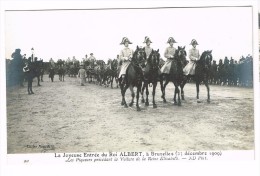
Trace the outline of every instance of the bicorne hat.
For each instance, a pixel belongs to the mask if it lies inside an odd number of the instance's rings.
[[[191,43],[189,44],[192,45],[199,45],[195,39],[192,39]]]
[[[152,42],[148,36],[146,36],[143,43],[147,43],[149,40],[151,44]]]
[[[123,37],[122,42],[121,41],[120,45],[125,44],[125,42],[129,42],[127,43],[132,44],[127,37]]]
[[[177,43],[174,39],[173,37],[169,37],[169,38],[167,42],[167,43],[174,42],[172,43]]]

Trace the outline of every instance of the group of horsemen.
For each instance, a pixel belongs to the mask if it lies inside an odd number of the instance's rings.
[[[122,40],[121,45],[124,45],[124,48],[121,50],[119,58],[122,63],[122,65],[119,73],[118,78],[122,78],[123,82],[125,81],[125,77],[126,71],[131,62],[131,60],[133,56],[133,50],[129,48],[129,44],[133,43],[126,37],[125,36]],[[192,47],[189,51],[189,56],[190,62],[184,67],[183,71],[184,75],[194,75],[195,73],[196,60],[199,60],[200,56],[199,50],[195,47],[199,44],[198,43],[195,39],[192,39],[191,43]],[[170,72],[171,66],[176,50],[175,46],[174,48],[174,43],[177,43],[174,39],[173,37],[169,37],[168,41],[166,42],[170,45],[165,49],[164,56],[167,60],[159,71],[159,74],[163,73],[165,74],[169,74]],[[143,43],[147,44],[144,48],[147,58],[148,58],[152,51],[153,50],[151,46],[150,46],[152,42],[150,38],[146,36]]]
[[[119,78],[121,78],[123,84],[126,81],[125,78],[126,73],[127,69],[130,64],[133,57],[134,51],[128,45],[133,43],[126,37],[123,37],[122,41],[121,41],[120,45],[124,45],[124,47],[120,52],[117,59],[118,64],[118,68],[117,68],[119,72],[117,76]],[[169,74],[171,68],[171,64],[173,60],[176,50],[176,49],[173,45],[178,42],[176,42],[173,37],[169,37],[169,38],[167,42],[170,46],[166,48],[164,53],[164,57],[168,59],[166,61],[164,64],[160,70],[159,68],[159,74],[163,73],[168,74]],[[184,67],[183,71],[185,75],[194,75],[195,73],[195,61],[199,59],[200,56],[199,51],[196,47],[199,43],[194,39],[191,41],[192,49],[189,50],[189,54],[190,62]],[[152,52],[152,47],[150,46],[152,42],[150,38],[146,36],[143,43],[147,45],[143,48],[144,50],[147,58],[144,59],[148,59],[148,58]],[[84,80],[85,78],[84,74],[85,76],[84,64],[80,64],[81,68],[78,73],[79,78],[83,74],[81,84],[83,85]],[[88,58],[88,61],[93,61],[93,58]],[[85,59],[83,62],[84,63]]]

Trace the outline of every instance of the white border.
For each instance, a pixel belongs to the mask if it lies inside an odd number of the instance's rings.
[[[257,1],[218,1],[213,1],[132,1],[51,1],[1,1],[0,7],[1,26],[1,47],[0,51],[1,57],[0,63],[1,69],[0,82],[1,97],[2,101],[0,105],[1,115],[0,127],[1,131],[0,142],[1,151],[0,156],[1,158],[0,169],[3,175],[73,175],[112,175],[112,171],[116,175],[160,175],[169,173],[171,175],[198,175],[202,176],[207,175],[219,175],[223,176],[228,175],[233,175],[240,176],[248,175],[252,176],[259,175],[259,117],[259,102],[260,98],[259,93],[260,88],[259,83],[259,67],[258,44],[258,14]],[[142,163],[122,163],[118,164],[112,163],[88,164],[78,165],[70,164],[72,165],[64,164],[58,165],[54,164],[50,165],[34,164],[25,165],[18,162],[14,164],[8,164],[7,159],[14,157],[19,161],[20,157],[24,157],[23,155],[11,156],[6,157],[7,148],[6,147],[7,142],[6,137],[6,118],[5,77],[5,71],[3,67],[5,64],[4,33],[4,10],[45,9],[57,9],[108,8],[112,8],[116,7],[125,8],[168,7],[174,6],[175,7],[228,6],[247,6],[249,5],[253,5],[253,12],[254,48],[253,54],[254,62],[254,78],[255,106],[254,110],[255,116],[255,144],[256,148],[255,153],[255,161],[242,161],[222,161],[182,163],[174,163],[170,162],[164,163],[160,162]],[[31,158],[42,159],[51,160],[51,154],[43,155],[35,154],[37,155],[25,155]],[[48,167],[44,170],[42,166]]]

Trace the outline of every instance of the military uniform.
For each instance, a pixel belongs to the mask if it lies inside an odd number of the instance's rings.
[[[170,47],[167,47],[164,53],[164,57],[167,58],[166,62],[165,62],[160,71],[161,71],[161,73],[169,74],[170,72],[171,64],[173,60],[172,60],[175,54],[176,50],[177,49],[172,46],[168,46]],[[176,42],[173,37],[169,37],[168,41],[166,42],[170,44],[171,43],[176,43]]]
[[[91,56],[87,59],[90,61],[91,65],[91,66],[93,69],[96,63],[96,59],[91,53]]]
[[[193,48],[189,50],[189,54],[190,62],[185,66],[183,70],[185,76],[186,75],[194,75],[195,73],[196,61],[199,60],[200,57],[199,50],[195,48]],[[191,43],[193,46],[193,44],[198,45],[198,42],[197,44],[196,40],[193,39]]]
[[[149,46],[145,46],[144,48],[145,50],[146,56],[148,59],[152,51],[152,48]]]
[[[122,63],[119,74],[118,78],[122,77],[121,76],[126,74],[126,71],[131,62],[130,63],[132,56],[133,58],[133,52],[134,54],[133,50],[128,47],[124,47],[126,48],[122,49],[119,56],[120,62],[122,62]],[[119,44],[126,44],[124,43],[128,42],[128,44],[132,44],[127,37],[123,37],[122,42]]]
[[[176,51],[176,48],[169,46],[171,47],[167,47],[164,53],[164,57],[167,58],[166,62],[164,64],[161,69],[161,72],[164,73],[169,74],[170,72],[171,64],[173,60],[173,57]]]
[[[126,74],[126,71],[131,62],[130,61],[130,60],[133,56],[133,50],[127,47],[125,48],[122,50],[121,49],[120,56],[120,60],[122,63],[121,69],[119,74],[119,78],[122,76],[120,75]]]

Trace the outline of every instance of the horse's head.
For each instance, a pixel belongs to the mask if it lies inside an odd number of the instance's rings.
[[[212,50],[206,50],[208,51],[204,51],[201,56],[199,61],[197,63],[202,65],[205,69],[209,69],[211,67],[212,57],[213,59],[212,54]]]
[[[138,65],[143,66],[145,62],[146,55],[145,50],[145,48],[139,47],[137,45],[137,47],[134,53],[133,54],[132,62],[136,65]]]
[[[174,56],[178,62],[179,61],[182,65],[183,66],[185,66],[187,63],[186,57],[187,55],[185,48],[185,45],[184,47],[178,46],[178,48],[175,53],[175,56]]]
[[[149,56],[148,61],[152,66],[153,68],[157,68],[158,70],[160,63],[160,56],[159,49],[157,50],[152,50],[151,54]]]

